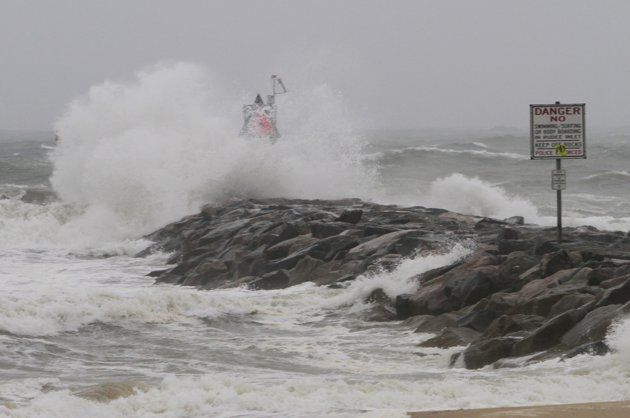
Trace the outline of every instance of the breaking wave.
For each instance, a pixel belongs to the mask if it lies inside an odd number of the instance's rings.
[[[595,367],[611,366],[612,355],[594,361],[572,360],[568,370],[555,362],[549,362],[521,370],[509,369],[495,370],[490,373],[452,370],[414,375],[414,365],[409,362],[407,373],[364,374],[366,369],[344,375],[305,375],[300,373],[277,375],[264,377],[250,374],[243,375],[219,371],[199,376],[170,376],[155,385],[145,385],[129,396],[116,399],[108,403],[91,402],[68,391],[43,391],[29,405],[13,409],[0,406],[0,412],[13,417],[123,417],[131,415],[140,417],[181,416],[183,410],[188,417],[223,416],[262,416],[289,415],[309,417],[323,416],[348,417],[359,416],[376,417],[405,417],[408,411],[573,403],[593,401],[613,401],[626,399],[630,394],[627,387],[627,363],[615,362],[620,367],[610,368],[605,373]]]
[[[504,189],[492,185],[477,178],[470,178],[458,173],[454,173],[446,177],[435,180],[430,186],[427,200],[431,206],[448,209],[459,213],[498,218],[505,218],[517,215],[524,216],[527,222],[536,223],[540,218],[536,206],[529,201],[517,196],[510,196]]]
[[[131,82],[108,82],[92,87],[86,95],[72,102],[55,127],[60,140],[51,154],[54,170],[51,183],[62,204],[71,206],[75,216],[62,220],[54,215],[58,222],[49,228],[75,230],[78,237],[92,237],[92,242],[115,241],[139,236],[198,209],[201,204],[237,197],[339,198],[351,196],[369,198],[376,188],[376,168],[365,167],[359,159],[364,143],[353,132],[341,97],[323,83],[279,98],[279,123],[283,136],[276,144],[242,138],[237,135],[240,125],[240,103],[217,87],[217,83],[201,68],[191,64],[180,63],[139,72]]]
[[[456,243],[447,253],[418,256],[405,259],[391,272],[381,271],[375,274],[365,274],[352,281],[350,285],[339,294],[329,300],[327,305],[334,308],[346,305],[350,305],[360,309],[364,306],[365,299],[376,289],[382,289],[389,297],[394,298],[398,295],[406,293],[413,293],[418,286],[417,276],[429,270],[451,264],[467,256],[471,253],[472,244],[468,245]]]

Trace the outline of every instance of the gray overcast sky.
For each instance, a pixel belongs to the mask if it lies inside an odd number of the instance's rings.
[[[344,94],[347,104],[356,109],[376,127],[490,127],[500,125],[527,127],[528,103],[561,101],[587,103],[588,124],[595,127],[629,126],[630,76],[630,1],[626,0],[425,0],[259,0],[197,0],[0,0],[0,129],[49,129],[69,101],[105,79],[131,79],[134,71],[161,61],[185,61],[201,64],[226,81],[244,89],[257,90],[272,71],[284,74],[287,84],[295,86],[300,69],[310,72],[309,77],[326,81]]]

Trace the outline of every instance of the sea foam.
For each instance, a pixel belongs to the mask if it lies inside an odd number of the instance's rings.
[[[474,177],[468,177],[458,173],[454,173],[446,177],[435,180],[430,187],[427,201],[431,206],[448,209],[460,213],[499,218],[505,218],[517,215],[523,216],[530,222],[536,222],[539,218],[538,210],[531,202],[518,196],[511,196],[504,189]]]
[[[277,143],[239,137],[240,119],[240,104],[222,93],[216,82],[199,66],[181,63],[138,72],[132,82],[108,82],[92,87],[86,95],[72,102],[55,126],[61,141],[51,157],[55,168],[50,182],[63,202],[82,208],[82,215],[71,220],[74,228],[102,239],[124,239],[148,232],[198,209],[201,204],[236,197],[340,198],[351,196],[367,198],[375,189],[376,172],[362,164],[359,157],[364,143],[353,133],[341,97],[324,84],[298,89],[285,97],[278,97],[280,128],[283,135]]]

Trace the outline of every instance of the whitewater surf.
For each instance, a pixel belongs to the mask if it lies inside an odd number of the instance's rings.
[[[387,204],[422,205],[500,219],[519,214],[529,222],[552,226],[554,208],[544,164],[529,161],[527,133],[507,131],[406,132],[402,131],[359,132],[341,97],[324,83],[293,90],[283,103],[282,136],[274,145],[238,137],[240,97],[232,97],[200,67],[186,63],[144,70],[128,81],[98,84],[70,105],[55,127],[61,138],[8,134],[0,138],[0,156],[0,283],[0,414],[11,417],[236,416],[404,416],[406,411],[629,399],[627,357],[630,353],[627,322],[618,323],[606,340],[616,351],[603,357],[579,356],[563,361],[553,360],[515,368],[470,370],[448,364],[454,349],[421,349],[416,346],[432,335],[415,333],[402,322],[373,323],[360,314],[371,307],[364,298],[379,287],[398,294],[413,290],[412,276],[463,259],[471,250],[459,244],[439,253],[418,255],[404,260],[396,269],[362,276],[344,288],[322,287],[307,283],[281,290],[226,289],[206,291],[155,283],[146,273],[164,268],[170,254],[158,253],[142,259],[133,256],[150,244],[142,236],[198,210],[202,205],[241,197],[325,199],[354,197]],[[627,231],[630,227],[625,161],[630,155],[628,143],[603,134],[593,138],[589,160],[566,164],[576,180],[565,193],[569,224]]]

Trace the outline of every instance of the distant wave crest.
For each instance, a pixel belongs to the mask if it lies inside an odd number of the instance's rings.
[[[612,171],[605,171],[593,174],[588,176],[583,179],[586,180],[626,180],[630,177],[630,173],[626,171],[621,170],[617,171],[616,169]]]
[[[415,147],[407,147],[389,151],[367,154],[363,159],[376,161],[391,156],[406,154],[411,152],[430,153],[458,154],[478,156],[488,158],[507,158],[517,160],[528,160],[530,156],[508,152],[497,152],[485,150],[465,149],[462,150],[446,148],[442,148],[435,146],[417,146]],[[476,143],[474,144],[482,147],[484,147]]]

